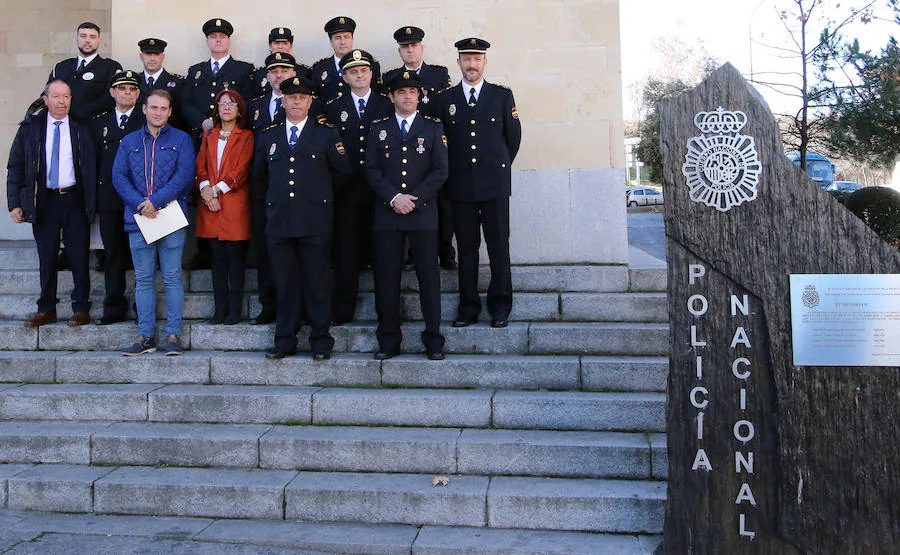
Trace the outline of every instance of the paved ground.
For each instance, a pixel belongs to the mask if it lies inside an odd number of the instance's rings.
[[[628,208],[627,226],[629,245],[640,249],[661,260],[665,260],[665,234],[662,209]]]

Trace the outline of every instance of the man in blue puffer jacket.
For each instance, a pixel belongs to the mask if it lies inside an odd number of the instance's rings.
[[[184,132],[167,125],[172,112],[171,97],[165,90],[155,90],[149,94],[142,108],[147,120],[146,126],[125,136],[122,140],[113,167],[113,185],[125,204],[124,225],[129,237],[135,273],[135,297],[140,335],[136,342],[122,351],[126,357],[156,351],[155,332],[155,313],[156,295],[154,285],[157,257],[164,281],[167,322],[167,339],[162,349],[168,355],[182,354],[183,350],[179,340],[184,300],[181,264],[186,229],[180,229],[150,244],[146,242],[135,221],[135,213],[152,218],[172,201],[177,201],[182,211],[186,214],[186,200],[195,178],[195,153],[191,138]]]

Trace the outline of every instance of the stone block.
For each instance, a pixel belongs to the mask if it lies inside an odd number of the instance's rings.
[[[8,479],[27,470],[34,468],[34,465],[24,464],[0,464],[0,509],[7,508]]]
[[[320,424],[405,426],[482,427],[490,425],[492,390],[409,390],[325,389],[313,395],[313,424]]]
[[[51,382],[55,381],[56,365],[55,355],[43,352],[23,351],[12,351],[10,352],[0,352],[0,382]]]
[[[492,479],[488,497],[489,526],[504,528],[512,527],[535,529],[578,530],[596,532],[633,533],[662,533],[666,499],[666,485],[660,482],[574,479],[497,477]]]
[[[666,297],[665,293],[563,293],[561,297],[562,309],[562,320],[566,321],[647,322],[668,322],[668,310]]]
[[[408,387],[447,388],[459,389],[466,388],[489,388],[526,390],[535,389],[577,389],[579,385],[579,362],[577,357],[560,357],[485,355],[459,355],[449,357],[442,361],[428,361],[414,355],[403,355],[385,362],[381,365],[384,385]]]
[[[0,393],[0,419],[57,420],[147,420],[147,394],[159,385],[91,385],[75,384],[45,385],[31,384]]]
[[[49,351],[68,350],[91,351],[114,351],[129,346],[134,343],[139,334],[136,321],[128,321],[120,323],[103,326],[92,324],[70,328],[65,322],[43,326],[39,330],[39,343],[40,349]],[[191,348],[191,326],[188,321],[183,321],[181,337],[182,345],[186,348]],[[168,336],[165,332],[166,322],[158,320],[156,324],[156,340],[158,345]]]
[[[663,268],[629,268],[630,282],[630,291],[666,291],[667,287],[667,272],[664,266]]]
[[[147,537],[156,539],[169,538],[191,538],[214,523],[209,519],[168,517],[157,517],[81,514],[50,514],[30,514],[16,525],[17,529],[41,533],[64,534],[87,534],[99,536],[126,536]]]
[[[342,386],[346,387],[377,386],[381,384],[380,362],[374,361],[370,355],[336,353],[330,360],[323,362],[315,362],[308,356],[296,356],[274,361],[266,360],[262,353],[211,353],[211,380],[213,384],[233,385],[306,386]]]
[[[428,524],[452,526],[484,526],[486,522],[485,499],[489,478],[476,476],[451,476],[448,486],[436,487],[432,485],[433,475],[409,474],[375,474],[313,473],[301,472],[286,489],[286,518],[308,521],[334,521],[411,524],[421,525]]]
[[[41,465],[18,474],[8,479],[8,505],[9,509],[81,513],[92,512],[94,509],[92,493],[92,486],[101,477],[111,472],[113,468],[64,465]]]
[[[529,353],[536,354],[627,355],[638,355],[661,356],[668,354],[668,325],[656,323],[647,324],[637,323],[568,323],[564,324],[534,323],[529,326]]]
[[[532,392],[498,391],[493,400],[493,425],[499,428],[610,431],[665,431],[665,395],[656,393],[595,393],[573,392]]]
[[[650,451],[645,437],[641,434],[516,430],[464,430],[458,441],[458,471],[463,474],[532,476],[643,479],[650,479]]]
[[[668,479],[668,456],[666,435],[662,434],[649,434],[652,465],[652,477],[658,479]]]
[[[122,467],[97,482],[94,487],[95,511],[99,513],[109,513],[187,516],[218,518],[284,519],[284,488],[295,476],[296,472],[225,469]]]
[[[16,243],[10,243],[0,246],[0,269],[7,270],[36,270],[39,266],[39,260],[35,244],[33,242],[27,243],[24,242],[20,244]]]
[[[312,427],[276,427],[260,440],[260,467],[265,468],[293,469],[314,471],[363,472],[452,473],[456,471],[456,443],[460,430],[450,429],[310,426]]]
[[[17,422],[0,422],[0,443],[4,447],[0,451],[0,462],[38,463],[53,464],[91,464],[91,436],[108,425],[59,422]]]
[[[311,419],[311,396],[317,390],[313,388],[276,386],[250,386],[170,385],[155,391],[149,395],[149,420],[160,422],[262,423],[309,423]]]
[[[506,328],[492,328],[486,323],[475,324],[466,328],[453,328],[446,322],[440,329],[446,340],[444,351],[451,354],[525,354],[527,350],[528,323],[513,322]],[[351,352],[376,352],[378,348],[374,325],[356,323],[331,329],[337,340],[340,334],[345,334],[347,350]],[[402,352],[415,353],[425,352],[419,336],[424,329],[424,322],[415,322],[402,324],[403,338],[401,348]]]
[[[27,315],[22,315],[22,321],[0,322],[0,351],[10,351],[33,350],[38,349],[38,330],[24,327],[22,323]]]
[[[57,382],[63,383],[208,383],[210,370],[209,353],[200,351],[188,351],[177,357],[165,356],[161,351],[137,357],[123,357],[120,353],[100,352],[83,352],[61,355],[56,358]]]
[[[94,434],[92,442],[92,455],[94,464],[129,465],[211,466],[257,468],[259,457],[258,440],[270,427],[259,425],[161,424],[137,423],[117,423]]]
[[[581,361],[582,387],[586,390],[648,391],[665,392],[668,372],[668,359],[663,357],[583,357]]]
[[[236,351],[259,351],[267,349],[274,345],[274,325],[255,326],[248,323],[243,323],[231,326],[216,326],[203,323],[196,323],[191,326],[193,348],[203,350]],[[303,348],[305,344],[301,343],[299,347]]]
[[[622,292],[628,290],[628,268],[623,265],[591,265],[551,266],[541,265],[533,266],[526,265],[511,267],[513,286],[516,291],[596,292]],[[489,275],[486,271],[485,278]]]
[[[213,287],[211,270],[194,270],[187,273],[187,285],[186,290],[193,292],[213,292]],[[254,269],[245,269],[244,293],[255,292],[258,288],[258,282],[257,271]]]
[[[413,554],[418,555],[502,555],[529,554],[568,555],[595,555],[604,553],[619,555],[645,555],[652,552],[642,551],[637,538],[633,536],[571,532],[485,528],[443,527],[424,526],[413,544]]]

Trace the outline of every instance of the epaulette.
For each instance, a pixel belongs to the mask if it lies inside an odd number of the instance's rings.
[[[267,96],[267,94],[263,94],[263,95],[258,96],[250,100],[251,103],[263,99]]]
[[[445,66],[437,64],[428,64],[428,66],[434,68],[438,68],[449,71],[447,66]]]
[[[281,123],[273,123],[266,127],[262,128],[259,132],[260,133],[265,133],[270,131],[276,128],[280,127]]]
[[[438,123],[440,123],[440,119],[432,116],[422,114],[418,114],[421,115],[424,119]]]
[[[433,94],[436,96],[439,96],[455,88],[455,86],[451,86],[437,91]]]
[[[325,104],[327,106],[331,104],[337,100],[341,98],[342,97],[336,97],[326,101]]]
[[[508,86],[500,84],[494,83],[490,83],[500,88],[507,90],[511,90]]]
[[[389,120],[392,116],[388,116],[386,117],[380,118],[372,121],[371,124],[375,124],[384,122]]]
[[[110,110],[103,112],[92,117],[91,119],[94,120],[101,118],[110,114],[113,110]]]
[[[296,66],[302,68],[309,70],[311,70],[311,67],[305,64],[301,63],[297,63]]]
[[[321,125],[326,126],[324,127],[334,128],[335,126],[329,122],[327,120],[326,116],[323,114],[319,114],[316,118],[318,124]]]
[[[333,55],[331,56],[326,56],[318,60],[314,63],[314,65],[319,63],[324,62],[330,59],[333,59]]]
[[[185,76],[180,74],[170,73],[171,76],[175,79],[180,80],[184,80],[185,78]]]

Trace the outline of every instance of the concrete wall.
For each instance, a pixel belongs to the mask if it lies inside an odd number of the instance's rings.
[[[277,15],[263,3],[256,11],[243,0],[194,1],[172,0],[111,0],[113,34],[106,39],[113,57],[129,69],[140,69],[136,41],[147,36],[157,36],[169,42],[166,67],[177,74],[208,55],[201,27],[206,18],[224,17],[236,27],[232,40],[233,56],[260,65],[267,53],[267,30],[283,24],[295,32],[294,54],[308,65],[331,52],[322,24],[334,15],[349,15],[358,22],[354,45],[371,51],[387,70],[400,64],[391,33],[402,25],[413,24],[425,29],[425,60],[449,66],[454,82],[459,79],[453,42],[466,36],[481,36],[492,42],[485,78],[513,88],[523,126],[523,144],[514,167],[511,251],[515,263],[579,262],[620,263],[628,261],[623,191],[624,167],[618,0],[457,0],[452,6],[433,0],[377,0],[343,3],[339,13],[335,5],[307,2],[282,2]],[[70,6],[71,2],[42,2]]]

